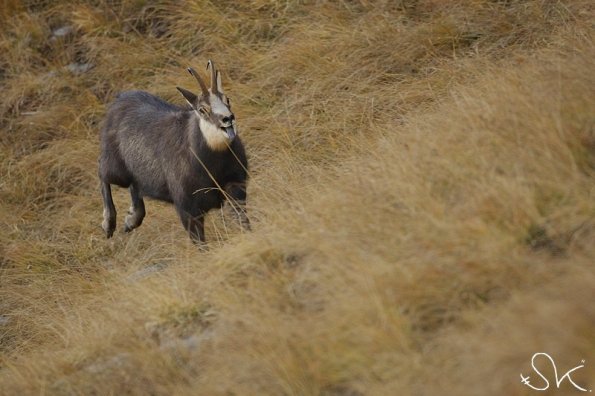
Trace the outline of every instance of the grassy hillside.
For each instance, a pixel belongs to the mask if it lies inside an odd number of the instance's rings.
[[[528,395],[536,393],[520,383],[519,373],[531,374],[536,387],[543,384],[529,366],[532,354],[545,351],[555,358],[560,376],[586,358],[585,368],[574,373],[572,379],[583,388],[595,390],[595,81],[594,7],[590,1],[443,1],[439,0],[303,2],[293,1],[4,1],[0,14],[0,394],[307,395]],[[171,206],[150,200],[143,226],[127,235],[121,229],[129,198],[126,190],[115,190],[119,231],[108,241],[101,230],[102,205],[96,173],[99,130],[106,106],[121,90],[142,89],[182,105],[176,85],[198,90],[185,68],[191,64],[201,71],[210,57],[221,67],[251,163],[249,209],[254,231],[243,234],[225,211],[210,213],[207,219],[208,252],[201,252],[189,241]],[[565,380],[558,391],[552,379],[549,394],[580,394]]]

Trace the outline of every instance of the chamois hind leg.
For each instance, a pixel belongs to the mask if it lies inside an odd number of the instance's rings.
[[[111,238],[113,234],[116,227],[116,209],[114,205],[111,193],[111,187],[109,183],[102,181],[101,184],[101,189],[103,200],[103,218],[102,227],[105,233],[107,238]]]
[[[146,213],[144,203],[137,186],[134,183],[129,186],[132,204],[128,211],[128,213],[125,218],[124,231],[129,232],[141,225]]]
[[[192,241],[196,244],[202,244],[205,242],[204,223],[204,213],[198,212],[189,209],[176,204],[176,209],[181,220],[182,224],[189,234]]]

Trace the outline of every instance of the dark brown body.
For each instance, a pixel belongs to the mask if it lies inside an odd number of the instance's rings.
[[[140,91],[129,91],[121,94],[109,108],[101,135],[101,153],[99,159],[99,176],[101,180],[104,203],[104,229],[108,238],[112,236],[116,223],[116,212],[111,195],[111,184],[129,188],[133,203],[125,222],[125,232],[140,226],[145,214],[143,198],[147,197],[173,203],[185,227],[194,241],[204,241],[204,215],[211,209],[221,207],[226,200],[230,201],[244,226],[250,227],[245,213],[246,185],[248,164],[241,140],[237,136],[225,150],[215,151],[208,146],[200,129],[197,116],[192,109],[175,106],[151,94]]]

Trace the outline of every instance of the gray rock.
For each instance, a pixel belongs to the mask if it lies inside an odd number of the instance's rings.
[[[95,374],[111,370],[116,368],[120,368],[124,366],[128,363],[129,359],[129,354],[125,353],[120,353],[116,355],[109,358],[97,361],[85,367],[85,370],[91,373]]]
[[[145,278],[155,273],[162,271],[167,267],[167,263],[156,263],[141,269],[131,274],[126,279],[131,282],[136,282]]]
[[[10,317],[9,317],[5,315],[0,315],[0,326],[7,325],[10,321]]]
[[[200,346],[202,342],[209,338],[209,336],[201,335],[192,335],[187,337],[170,339],[163,341],[159,347],[163,350],[175,350],[192,351],[197,350]]]
[[[73,27],[68,25],[66,25],[52,31],[52,36],[55,37],[64,37],[68,35],[73,32]]]
[[[72,63],[66,66],[66,68],[72,73],[76,75],[82,74],[87,72],[93,68],[95,66],[91,63]]]

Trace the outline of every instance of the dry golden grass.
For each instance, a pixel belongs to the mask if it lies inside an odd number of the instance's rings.
[[[534,392],[520,383],[519,373],[529,373],[533,352],[550,352],[563,372],[585,358],[587,366],[572,378],[587,389],[595,389],[595,214],[595,81],[594,8],[589,1],[386,1],[300,2],[295,1],[25,2],[5,0],[0,8],[0,171],[0,394],[411,395],[528,395]],[[103,239],[96,164],[99,126],[107,103],[122,89],[144,89],[181,104],[175,85],[196,88],[183,67],[202,64],[213,57],[222,69],[252,164],[249,204],[255,230],[244,235],[222,211],[208,215],[209,252],[200,252],[190,243],[170,206],[150,201],[144,225],[129,235],[118,232],[112,240]],[[114,192],[120,225],[129,200],[125,190]],[[567,380],[549,394],[575,394]],[[92,64],[87,72],[73,73],[68,64]],[[52,32],[65,25],[73,28],[69,35],[54,38]]]

